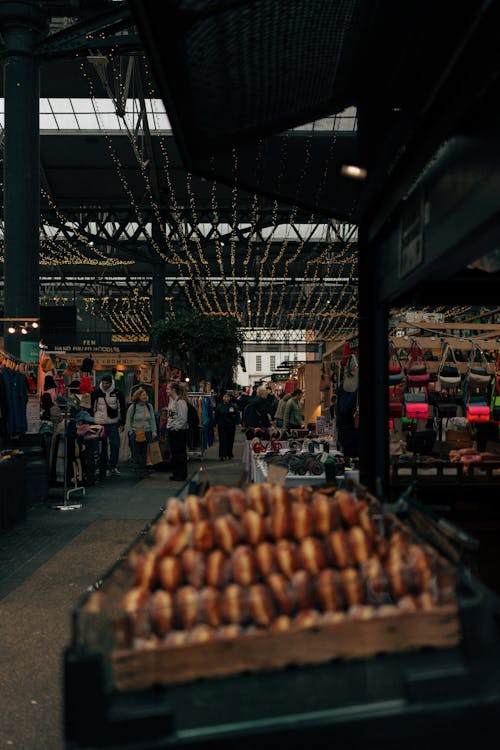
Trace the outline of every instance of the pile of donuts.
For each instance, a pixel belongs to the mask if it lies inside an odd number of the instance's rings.
[[[209,489],[203,497],[169,498],[163,513],[140,546],[129,553],[126,563],[132,582],[115,605],[114,635],[117,647],[150,648],[232,638],[249,633],[292,630],[342,622],[348,618],[363,619],[394,616],[404,612],[420,612],[454,600],[455,577],[449,567],[433,548],[416,544],[410,532],[395,516],[373,516],[379,505],[344,489],[317,491],[304,485],[291,489],[269,484],[250,484],[247,489],[217,486]]]

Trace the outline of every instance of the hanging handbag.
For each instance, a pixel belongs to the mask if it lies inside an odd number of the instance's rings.
[[[403,389],[402,385],[391,385],[389,388],[389,416],[393,418],[402,418],[404,410],[403,401]]]
[[[418,393],[405,393],[404,398],[405,412],[405,416],[410,419],[427,419],[429,415],[429,405],[427,401],[427,394],[423,391]]]
[[[444,349],[441,361],[438,370],[438,379],[443,388],[447,388],[457,387],[461,381],[461,376],[455,356],[453,348],[447,343]]]
[[[491,376],[488,372],[488,363],[482,350],[476,343],[473,343],[471,347],[468,370],[466,376],[466,380],[469,387],[484,387],[488,386],[491,380]]]
[[[388,368],[389,378],[389,382],[391,385],[399,383],[403,381],[404,377],[404,372],[397,351],[392,342],[390,342],[389,347],[389,364]]]
[[[413,340],[412,347],[410,351],[407,368],[407,382],[408,386],[415,386],[419,387],[428,383],[430,378],[427,368],[423,351],[419,344]]]
[[[466,418],[468,422],[480,423],[489,422],[490,420],[490,410],[489,406],[485,403],[473,403],[466,405]]]

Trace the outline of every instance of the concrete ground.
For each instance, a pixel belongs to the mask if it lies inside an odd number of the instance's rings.
[[[62,653],[70,641],[71,611],[80,595],[111,566],[151,519],[155,517],[169,496],[177,494],[183,485],[169,481],[169,471],[157,472],[137,483],[129,463],[120,465],[121,476],[109,477],[100,485],[87,489],[81,510],[60,511],[40,504],[29,508],[27,520],[0,536],[0,748],[16,748],[20,750],[60,750],[64,747],[62,715],[63,695],[62,672]],[[189,470],[190,476],[203,467],[211,484],[236,485],[242,478],[244,468],[241,460],[243,437],[238,433],[235,445],[235,460],[219,462],[217,444],[208,449],[203,458],[190,459]],[[79,502],[81,492],[72,497]]]

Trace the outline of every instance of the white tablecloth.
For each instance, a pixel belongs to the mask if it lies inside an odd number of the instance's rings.
[[[316,476],[308,474],[302,476],[294,474],[287,474],[285,481],[285,487],[294,487],[300,485],[308,485],[312,486],[325,484],[326,480],[326,476],[324,472],[323,474]],[[263,483],[267,481],[268,467],[267,463],[260,457],[254,455],[252,459],[252,467],[250,477],[252,482],[259,483]]]

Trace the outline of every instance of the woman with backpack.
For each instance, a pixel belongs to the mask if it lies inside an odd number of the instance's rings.
[[[147,393],[143,388],[139,388],[132,394],[132,402],[127,411],[125,427],[129,436],[133,463],[134,473],[138,479],[143,479],[147,473],[146,467],[147,461],[147,447],[150,442],[156,438],[156,421],[153,408],[149,402]]]

